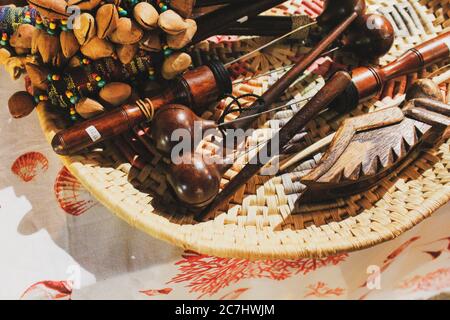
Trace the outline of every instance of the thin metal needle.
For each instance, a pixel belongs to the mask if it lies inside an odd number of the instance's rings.
[[[252,51],[236,59],[229,62],[223,66],[228,67],[235,63],[248,57],[259,51],[264,49],[281,40],[299,31],[317,24],[317,22],[313,22],[299,27],[278,38],[275,39]]]

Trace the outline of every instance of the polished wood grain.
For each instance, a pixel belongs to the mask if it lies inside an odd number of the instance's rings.
[[[52,141],[53,150],[60,155],[68,155],[73,154],[95,145],[116,136],[129,130],[136,125],[144,121],[149,120],[138,104],[127,104],[94,118],[77,124],[56,134]],[[231,81],[228,74],[224,70],[218,75],[212,72],[213,65],[208,66],[203,66],[187,72],[166,89],[164,92],[157,96],[150,98],[151,109],[155,112],[162,107],[171,103],[181,103],[192,106],[195,110],[201,112],[203,107],[208,106],[211,102],[220,100],[223,95],[231,90]],[[94,141],[88,133],[87,128],[94,127],[100,136]],[[220,69],[220,66],[215,65],[214,70]]]
[[[350,119],[344,122],[339,129],[332,143],[315,169],[303,178],[301,182],[307,186],[298,203],[323,202],[333,200],[368,190],[382,179],[392,173],[397,172],[415,160],[421,152],[435,145],[444,138],[448,138],[450,125],[450,106],[440,101],[425,98],[421,98],[404,103],[403,110],[398,107],[384,109],[380,111]]]

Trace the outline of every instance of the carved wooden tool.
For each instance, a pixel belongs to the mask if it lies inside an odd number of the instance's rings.
[[[369,68],[357,68],[353,75],[356,78],[350,78],[347,82],[341,74],[340,78],[344,79],[339,84],[333,81],[334,77],[327,83],[323,89],[319,91],[315,97],[308,103],[281,129],[277,135],[268,142],[268,146],[274,141],[288,132],[291,138],[306,125],[305,119],[310,120],[323,108],[319,108],[315,105],[327,105],[330,103],[327,96],[332,92],[335,98],[340,95],[350,95],[354,99],[352,103],[338,105],[339,107],[338,111],[346,112],[353,107],[357,106],[359,99],[369,96],[379,90],[384,82],[395,77],[412,72],[416,71],[428,64],[435,63],[446,58],[450,55],[450,32],[448,32],[407,51],[403,56],[396,61],[381,69]],[[270,150],[265,147],[261,152],[234,177],[225,188],[214,200],[211,204],[202,211],[196,218],[201,219],[208,214],[216,210],[227,201],[266,164],[258,160],[263,155],[268,155]],[[280,139],[279,146],[280,151],[286,144],[285,139]],[[331,91],[329,86],[339,86],[339,91]],[[343,98],[334,101],[334,103],[343,101]],[[346,86],[342,87],[342,82],[346,82]],[[311,106],[316,106],[315,111]],[[277,154],[271,154],[273,157]]]
[[[426,98],[418,98],[406,102],[403,110],[397,107],[392,107],[344,121],[337,132],[329,148],[315,169],[301,180],[308,187],[299,200],[300,203],[311,202],[322,202],[355,194],[367,190],[389,174],[401,170],[414,161],[421,152],[435,145],[439,140],[448,138],[450,133],[450,106],[439,101]]]
[[[137,101],[135,105],[126,105],[104,114],[96,118],[79,123],[65,130],[58,132],[52,140],[52,146],[55,152],[61,155],[69,155],[99,143],[129,130],[134,126],[144,121],[148,121],[152,119],[155,112],[161,107],[170,103],[183,103],[191,106],[192,109],[200,112],[199,108],[203,108],[214,102],[219,100],[227,93],[231,93],[231,81],[226,69],[224,69],[222,64],[213,62],[207,66],[203,66],[189,71],[178,79],[162,93],[158,96]]]

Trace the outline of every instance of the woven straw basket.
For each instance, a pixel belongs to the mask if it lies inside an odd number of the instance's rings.
[[[229,205],[205,223],[195,223],[191,215],[178,214],[183,210],[169,199],[163,206],[160,199],[170,198],[165,177],[161,169],[162,158],[155,152],[152,162],[141,171],[131,167],[117,149],[108,145],[102,150],[61,159],[70,171],[104,206],[131,225],[144,231],[150,235],[186,249],[217,256],[256,259],[316,257],[363,249],[397,237],[429,216],[450,199],[450,162],[449,141],[424,154],[411,165],[396,175],[383,180],[370,191],[345,199],[339,199],[334,204],[297,207],[295,203],[303,189],[300,179],[320,160],[321,153],[306,160],[290,173],[271,177],[264,176],[256,177],[236,195]],[[369,11],[382,13],[396,22],[397,36],[391,52],[376,63],[382,65],[393,60],[409,48],[433,37],[450,25],[449,15],[450,5],[449,0],[368,0]],[[279,44],[266,50],[248,62],[242,69],[262,72],[292,63],[291,58],[305,51],[296,42]],[[380,102],[377,98],[363,104],[349,116],[360,115],[397,102],[395,96],[402,93],[409,83],[418,77],[424,77],[437,70],[440,66],[433,66],[417,74],[397,79],[387,84]],[[303,144],[307,146],[335,131],[344,118],[330,112],[326,112],[309,125]],[[233,57],[249,51],[268,39],[242,39],[231,43],[210,44],[210,54],[229,60]],[[257,144],[271,136],[293,114],[293,110],[283,110],[270,115],[251,138],[249,144]],[[282,100],[294,99],[316,92],[325,82],[320,76],[309,76],[301,80],[288,91]],[[262,94],[278,76],[272,75],[235,85],[234,96],[250,93]],[[56,132],[62,128],[57,116],[42,108],[38,112],[41,125],[49,142]],[[301,9],[302,0],[294,0],[271,12],[278,14],[293,14]],[[234,166],[225,176],[224,184],[242,167],[242,163]],[[217,118],[219,112],[209,112],[203,116]],[[341,62],[345,64],[356,64],[343,56]],[[251,76],[253,72],[243,70],[243,76]],[[448,83],[442,86],[445,91],[448,87]]]

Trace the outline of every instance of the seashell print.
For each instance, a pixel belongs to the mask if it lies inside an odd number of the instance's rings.
[[[32,181],[38,174],[45,172],[48,168],[48,159],[42,154],[38,152],[29,152],[22,155],[15,160],[10,170],[19,177],[26,182]]]
[[[65,166],[58,174],[54,186],[54,191],[58,202],[60,207],[67,213],[74,216],[78,216],[84,213],[88,210],[93,207],[98,203],[90,194],[80,183],[68,170]]]
[[[42,281],[34,284],[27,288],[20,298],[22,300],[70,300],[72,292],[72,284],[67,281]]]

